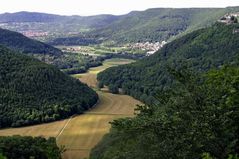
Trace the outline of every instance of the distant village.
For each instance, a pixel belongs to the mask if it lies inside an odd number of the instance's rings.
[[[36,31],[22,31],[19,33],[21,33],[26,36],[31,38],[42,37],[48,36],[49,33],[48,32]]]
[[[132,49],[139,49],[144,51],[148,51],[146,53],[146,56],[152,55],[153,54],[163,47],[167,42],[165,41],[161,41],[163,42],[149,43],[151,42],[139,43],[129,44],[129,47]]]

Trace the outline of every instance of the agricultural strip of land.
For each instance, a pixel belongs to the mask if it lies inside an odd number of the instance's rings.
[[[20,135],[27,136],[34,136],[53,137],[57,137],[57,144],[60,146],[65,146],[66,150],[63,155],[63,159],[82,159],[88,157],[91,149],[95,146],[110,129],[110,125],[109,122],[115,119],[125,117],[129,117],[134,115],[134,109],[137,104],[140,104],[140,102],[127,95],[119,95],[108,93],[109,92],[98,91],[99,97],[99,101],[95,107],[81,115],[75,116],[71,118],[65,120],[44,124],[33,126],[18,128],[14,128],[4,129],[0,130],[0,136]],[[94,88],[96,87],[97,83],[96,77],[97,73],[109,67],[122,64],[127,64],[133,61],[127,60],[119,60],[115,59],[106,61],[103,66],[98,67],[90,69],[88,73],[74,76],[79,78],[83,82]]]

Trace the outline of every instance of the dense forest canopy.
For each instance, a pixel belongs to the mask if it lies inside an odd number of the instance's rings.
[[[113,41],[117,44],[121,44],[128,43],[166,41],[170,40],[182,34],[188,33],[195,30],[209,26],[216,22],[221,17],[228,13],[235,12],[239,11],[239,7],[229,7],[227,8],[167,8],[156,8],[150,9],[143,11],[133,11],[128,14],[120,16],[115,20],[99,28],[96,28],[91,31],[72,37],[61,38],[53,40],[52,43],[56,45],[61,45],[65,44],[69,45],[76,44],[93,44],[102,41]],[[86,38],[85,42],[82,37]],[[95,41],[91,41],[92,37]]]
[[[7,127],[12,126],[14,127],[53,121],[65,118],[75,114],[79,114],[91,107],[97,102],[98,98],[96,93],[86,85],[75,79],[66,75],[54,67],[41,62],[37,60],[15,52],[0,46],[0,127]]]
[[[168,44],[155,54],[132,64],[110,68],[104,71],[97,76],[98,80],[106,86],[113,85],[118,88],[122,88],[124,92],[151,105],[154,100],[153,98],[157,92],[164,90],[168,90],[175,82],[168,72],[168,68],[179,69],[184,67],[188,67],[197,72],[203,72],[208,70],[211,68],[218,68],[225,64],[235,64],[239,53],[239,34],[235,31],[239,29],[239,24],[226,25],[217,23],[208,28],[198,30],[184,36]]]
[[[219,70],[212,70],[201,76],[197,73],[189,73],[189,71],[171,71],[171,75],[177,80],[177,85],[170,90],[162,92],[158,92],[158,104],[147,106],[139,106],[140,113],[134,118],[119,119],[112,122],[112,129],[94,149],[91,153],[91,159],[144,159],[146,158],[153,159],[176,158],[193,159],[238,159],[239,149],[239,127],[238,123],[239,119],[239,67],[224,67]]]
[[[51,138],[47,139],[40,137],[29,137],[14,136],[10,137],[0,137],[0,159],[28,159],[32,158],[37,159],[61,159],[61,154],[63,150],[63,149],[57,147],[55,138]]]

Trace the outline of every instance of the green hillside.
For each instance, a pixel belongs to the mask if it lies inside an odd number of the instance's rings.
[[[185,32],[189,32],[204,27],[211,25],[217,20],[228,12],[232,12],[239,11],[238,7],[233,8],[208,8],[180,9],[160,8],[150,9],[145,11],[133,12],[123,16],[118,20],[107,26],[101,29],[96,30],[93,34],[97,37],[103,38],[107,40],[113,40],[119,43],[137,42],[156,41],[166,41],[173,37]]]
[[[239,7],[229,7],[227,8],[184,8],[180,9],[170,8],[155,8],[142,11],[133,11],[128,14],[116,16],[112,15],[81,16],[63,16],[50,14],[29,12],[21,12],[0,14],[0,23],[3,28],[19,32],[30,31],[44,33],[48,34],[43,37],[34,37],[55,45],[81,45],[96,44],[107,41],[113,41],[117,43],[133,43],[138,42],[171,40],[181,35],[183,35],[192,31],[212,25],[218,19],[227,13],[239,11]]]
[[[113,41],[118,44],[142,42],[153,41],[151,42],[160,41],[170,41],[176,38],[185,34],[201,28],[207,27],[215,23],[216,21],[227,13],[235,12],[239,12],[239,7],[229,7],[227,8],[186,8],[182,9],[164,8],[158,8],[150,9],[143,11],[134,11],[128,14],[120,16],[116,19],[107,24],[103,25],[99,28],[96,28],[87,32],[82,33],[76,36],[71,37],[65,37],[57,38],[51,41],[50,40],[50,44],[57,45],[81,45],[94,44],[108,41],[112,42]]]
[[[239,127],[238,123],[239,117],[239,67],[224,67],[218,70],[212,70],[205,74],[194,73],[187,70],[173,71],[171,75],[177,79],[178,85],[166,92],[159,92],[158,97],[158,104],[142,106],[137,107],[140,112],[135,118],[126,118],[113,121],[111,130],[95,148],[91,151],[90,159],[169,159],[238,159],[239,151],[239,133],[238,135]]]
[[[15,13],[8,13],[0,14],[0,23],[1,25],[4,29],[8,29],[13,31],[22,32],[28,31],[37,32],[43,32],[47,33],[47,36],[43,37],[36,37],[36,39],[45,41],[53,38],[65,36],[71,36],[71,34],[77,34],[83,32],[92,30],[106,26],[115,21],[119,18],[118,16],[110,15],[83,16],[79,16],[75,15],[71,16],[64,16],[51,14],[32,12],[17,12]]]
[[[53,46],[46,44],[36,40],[31,39],[19,33],[8,30],[2,29],[0,27],[0,45],[3,45],[7,47],[20,53],[22,53],[33,57],[40,60],[41,61],[46,63],[51,64],[64,71],[65,72],[73,72],[71,71],[78,73],[86,72],[87,71],[89,67],[97,66],[102,64],[103,58],[101,59],[100,57],[95,59],[94,57],[81,54],[71,53],[67,53],[63,52],[58,49],[53,47]]]
[[[98,80],[108,86],[112,86],[122,88],[125,93],[130,95],[147,103],[153,103],[153,98],[157,93],[163,90],[167,90],[175,83],[173,77],[170,76],[169,69],[178,69],[186,67],[198,72],[203,72],[208,70],[211,68],[218,68],[225,64],[238,64],[239,44],[239,35],[237,31],[239,30],[239,24],[226,25],[222,24],[216,24],[211,27],[195,31],[168,44],[159,51],[153,55],[132,64],[110,68],[98,75]]]
[[[79,16],[75,15],[71,16],[65,16],[52,14],[33,12],[29,12],[23,11],[21,12],[0,14],[0,23],[41,23],[44,27],[48,23],[50,23],[56,27],[63,27],[61,26],[56,26],[56,24],[67,25],[65,26],[77,25],[74,27],[82,27],[97,28],[103,26],[112,22],[113,21],[118,19],[118,17],[117,16],[104,14],[105,15],[87,16]],[[45,28],[48,29],[50,28]]]
[[[95,104],[98,98],[97,94],[91,89],[77,80],[65,75],[65,74],[52,66],[46,64],[21,54],[13,52],[1,46],[0,49],[0,128],[13,126],[14,127],[34,124],[53,121],[65,118],[75,114],[79,114],[86,110]]]
[[[16,51],[28,54],[39,54],[53,56],[59,56],[63,53],[60,50],[53,47],[49,45],[32,39],[28,38],[23,35],[19,33],[0,28],[0,44],[5,46]]]

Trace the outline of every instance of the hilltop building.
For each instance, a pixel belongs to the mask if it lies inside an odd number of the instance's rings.
[[[218,20],[218,22],[228,24],[238,23],[239,12],[235,13],[229,13],[225,15]]]

